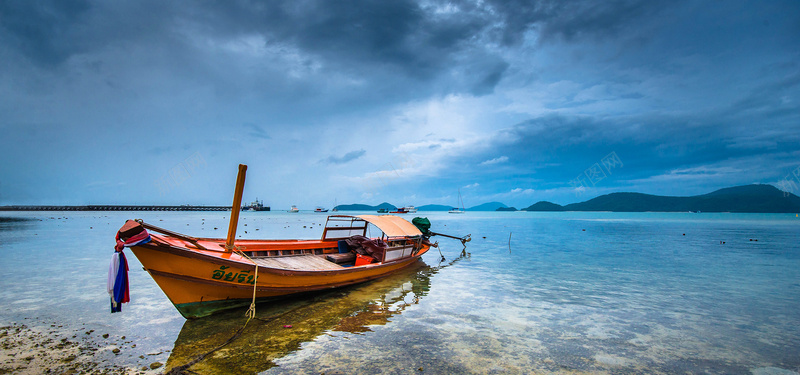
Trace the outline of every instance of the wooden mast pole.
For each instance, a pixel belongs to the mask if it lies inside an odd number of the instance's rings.
[[[238,223],[238,219],[241,207],[241,203],[245,179],[247,166],[243,164],[239,164],[239,169],[236,183],[233,203],[231,211],[231,215],[225,250],[230,253],[234,248],[234,242]]]

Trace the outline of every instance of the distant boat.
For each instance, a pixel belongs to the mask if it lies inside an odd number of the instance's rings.
[[[327,211],[329,210],[321,207],[318,207],[316,208],[315,208],[314,212],[321,213],[329,212]]]
[[[409,212],[407,211],[406,211],[404,207],[400,207],[402,208],[398,208],[394,211],[389,212],[391,213],[398,214],[404,214]]]
[[[263,201],[259,201],[256,197],[256,200],[248,205],[242,207],[243,212],[244,211],[270,211],[270,207],[268,206],[265,207],[263,204]]]
[[[288,212],[293,213],[298,213],[299,211],[299,209],[294,205],[292,205],[290,210],[286,211]]]
[[[338,203],[336,199],[335,200],[334,208],[331,210],[334,212],[338,212]]]
[[[461,206],[460,208],[456,207],[447,212],[449,213],[454,214],[461,214],[465,213],[464,204],[463,205],[463,200],[460,193],[460,188],[458,191],[458,199]]]
[[[389,212],[388,209],[382,208],[376,211],[379,213],[387,213]]]
[[[407,206],[402,208],[405,212],[410,213],[415,213],[417,212],[417,208],[416,207],[412,205],[413,206]]]

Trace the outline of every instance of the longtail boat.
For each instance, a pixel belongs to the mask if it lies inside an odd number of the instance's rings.
[[[222,310],[250,304],[255,290],[255,298],[259,300],[356,284],[385,276],[416,262],[432,246],[417,227],[402,218],[390,215],[333,215],[328,218],[320,240],[236,240],[234,250],[225,249],[225,239],[197,238],[176,233],[142,222],[128,221],[126,231],[135,231],[136,225],[149,232],[151,241],[129,247],[134,254],[181,314],[187,318],[198,318]],[[382,232],[380,237],[367,239],[368,228],[374,225]]]
[[[186,318],[198,318],[226,309],[248,305],[254,300],[261,301],[294,294],[317,291],[361,283],[391,274],[420,260],[432,245],[418,227],[402,218],[391,215],[332,215],[328,217],[321,238],[310,240],[293,239],[283,240],[234,240],[246,167],[241,164],[227,239],[198,238],[170,231],[140,221],[128,220],[117,234],[118,252],[125,246],[130,248],[140,262],[181,314]],[[377,237],[367,238],[367,233],[381,233]]]

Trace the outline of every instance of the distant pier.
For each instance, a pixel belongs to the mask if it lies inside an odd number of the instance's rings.
[[[232,206],[197,206],[191,205],[169,206],[141,205],[93,205],[71,206],[64,206],[48,205],[36,206],[17,205],[13,206],[0,206],[0,211],[230,211]]]

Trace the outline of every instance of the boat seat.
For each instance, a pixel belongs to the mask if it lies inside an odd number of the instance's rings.
[[[345,263],[350,263],[355,261],[356,254],[352,252],[347,253],[327,254],[325,259],[336,264]]]
[[[359,235],[354,235],[345,240],[349,248],[359,254],[371,256],[380,262],[384,257],[384,253],[388,246],[382,239],[372,239]]]

